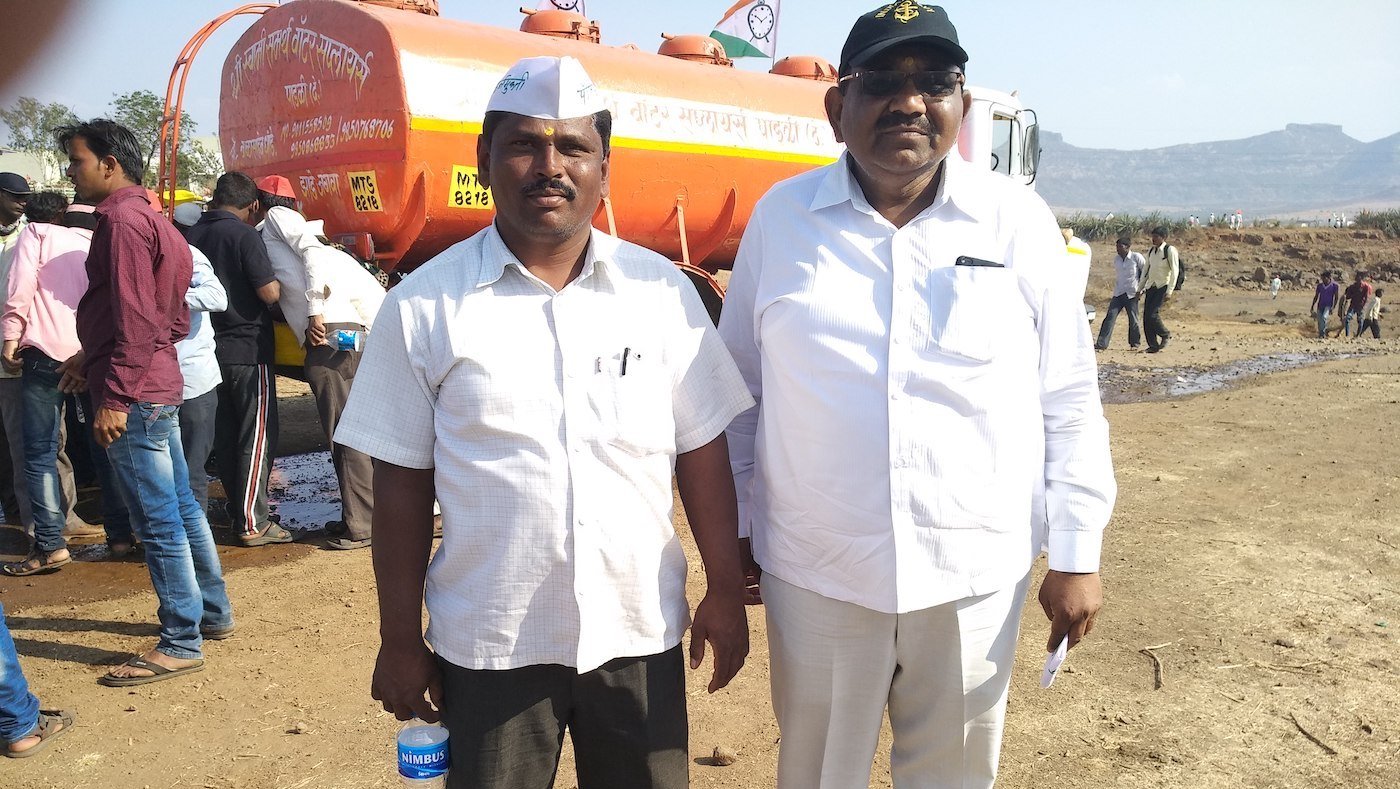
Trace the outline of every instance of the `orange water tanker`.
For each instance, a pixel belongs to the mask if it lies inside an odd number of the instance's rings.
[[[768,74],[737,70],[702,37],[670,37],[662,46],[671,56],[599,44],[597,24],[573,13],[544,11],[526,19],[527,33],[441,18],[437,15],[346,0],[293,0],[268,11],[240,38],[226,58],[222,79],[220,134],[226,167],[253,175],[282,174],[292,179],[308,216],[326,219],[327,232],[373,238],[374,255],[384,269],[409,269],[490,223],[491,197],[476,181],[475,146],[488,96],[501,75],[521,56],[570,54],[583,62],[614,114],[611,200],[599,210],[596,225],[675,259],[713,271],[731,264],[752,206],[773,183],[835,159],[841,151],[825,118],[822,98],[835,74],[821,58],[788,58]],[[1029,180],[1034,170],[1035,138],[1014,97],[973,88],[978,103],[959,143],[964,156]],[[419,0],[380,0],[433,10],[436,4]]]

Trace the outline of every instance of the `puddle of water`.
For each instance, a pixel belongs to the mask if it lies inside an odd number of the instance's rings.
[[[138,554],[121,560],[114,558],[100,537],[93,542],[69,542],[75,561],[53,574],[18,578],[0,577],[0,589],[8,614],[38,605],[111,599],[149,588],[149,575]],[[340,516],[339,489],[328,451],[276,458],[269,490],[270,507],[281,516],[282,525],[297,534],[299,540]],[[244,549],[226,528],[214,530],[223,571],[276,564],[304,556],[316,549],[316,541]],[[0,528],[0,559],[19,560],[28,550],[29,538],[18,528]],[[222,498],[211,497],[211,509],[222,506]]]
[[[269,503],[271,510],[279,515],[281,526],[292,531],[312,531],[320,529],[326,522],[339,519],[341,513],[338,483],[329,450],[296,455],[278,457],[274,462],[269,485]]]
[[[1345,353],[1282,353],[1257,356],[1212,367],[1149,368],[1129,367],[1112,363],[1100,365],[1099,374],[1101,397],[1105,404],[1119,404],[1173,399],[1223,389],[1247,377],[1280,372],[1322,362],[1359,357],[1363,354]]]

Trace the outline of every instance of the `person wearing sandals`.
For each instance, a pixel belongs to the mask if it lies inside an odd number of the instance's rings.
[[[89,389],[94,411],[89,416],[93,436],[106,453],[118,487],[128,507],[133,531],[142,544],[158,604],[159,639],[155,647],[116,667],[98,680],[100,684],[118,687],[159,681],[204,669],[202,638],[226,636],[233,628],[232,611],[208,522],[190,491],[180,435],[178,410],[184,387],[174,343],[186,336],[190,320],[185,297],[194,272],[190,248],[174,226],[152,208],[139,181],[142,168],[139,142],[128,129],[107,119],[59,127],[56,136],[69,161],[67,173],[80,197],[96,201],[99,220],[86,264],[89,286],[77,309],[77,325],[82,351],[63,363],[60,387],[68,392]]]
[[[244,547],[293,542],[293,536],[278,524],[269,512],[268,486],[279,426],[275,391],[273,321],[268,308],[279,300],[281,290],[261,236],[249,223],[259,208],[256,183],[246,174],[228,171],[218,178],[208,209],[185,235],[190,244],[206,254],[227,294],[227,309],[209,315],[215,331],[215,352],[221,375],[215,424],[214,455],[227,497],[226,510],[232,527]]]
[[[4,621],[3,606],[0,606],[0,739],[4,745],[3,755],[10,758],[28,758],[43,752],[53,740],[69,731],[76,722],[76,715],[71,711],[42,708],[39,700],[30,690],[19,663],[16,648],[8,627]]]
[[[80,349],[76,326],[76,308],[87,288],[85,264],[96,220],[91,204],[71,205],[58,193],[38,193],[27,208],[31,220],[17,246],[0,328],[5,338],[0,363],[9,372],[23,371],[21,386],[24,473],[33,525],[34,546],[27,559],[1,566],[0,572],[14,577],[53,572],[72,560],[64,540],[104,533],[112,554],[119,559],[131,551],[134,543],[126,509],[115,487],[104,454],[86,437],[101,489],[102,527],[88,525],[72,511],[77,499],[72,467],[65,450],[65,395],[59,388],[58,366]],[[80,408],[84,413],[92,410],[84,395]],[[41,204],[51,204],[46,212],[34,213]]]

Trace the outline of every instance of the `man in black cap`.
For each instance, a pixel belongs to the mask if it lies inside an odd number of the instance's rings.
[[[19,375],[0,369],[0,503],[7,523],[33,528],[23,473],[22,434]],[[0,294],[7,292],[11,267],[16,246],[26,222],[24,214],[32,189],[24,177],[14,172],[0,172]]]
[[[1038,594],[1050,624],[1050,649],[1068,648],[1090,631],[1101,600],[1098,567],[1101,538],[1116,492],[1080,283],[1064,276],[1064,243],[1053,215],[1034,191],[959,158],[954,149],[972,100],[964,87],[965,53],[944,10],[905,0],[881,7],[857,19],[841,55],[840,80],[826,95],[827,116],[847,152],[836,163],[779,184],[757,203],[736,261],[719,329],[758,403],[727,430],[739,501],[741,536],[752,535],[749,581],[760,580],[768,627],[773,705],[782,736],[778,769],[779,789],[852,789],[866,786],[886,710],[893,730],[891,773],[895,788],[993,785],[1015,644],[1033,559],[1048,542],[1050,570]]]

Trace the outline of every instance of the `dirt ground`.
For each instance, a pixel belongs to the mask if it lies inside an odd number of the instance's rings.
[[[1197,231],[1176,239],[1192,264],[1186,287],[1163,314],[1175,334],[1168,351],[1155,356],[1127,352],[1124,320],[1101,363],[1121,495],[1106,540],[1103,568],[1107,605],[1091,638],[1074,652],[1052,690],[1037,687],[1047,625],[1034,601],[1027,606],[1011,698],[1000,786],[1126,787],[1391,788],[1400,784],[1400,535],[1400,342],[1310,339],[1307,282],[1271,300],[1266,290],[1234,281],[1265,258],[1305,272],[1352,267],[1322,256],[1362,253],[1361,265],[1400,260],[1395,241],[1334,237],[1251,242]],[[102,561],[99,550],[53,576],[0,580],[0,594],[29,679],[46,704],[78,709],[80,726],[40,760],[0,762],[0,785],[7,787],[270,787],[392,787],[394,721],[370,699],[367,688],[378,640],[370,552],[321,552],[313,544],[261,549],[222,548],[241,630],[232,639],[207,645],[208,670],[187,679],[120,691],[94,683],[108,666],[149,645],[155,633],[155,601],[141,565]],[[690,676],[692,783],[697,787],[773,786],[778,734],[768,702],[765,635],[761,609],[751,609],[752,655],[732,686],[710,697],[702,690],[709,667]],[[318,439],[314,411],[286,382],[283,414],[285,451],[308,451]],[[1105,307],[1112,250],[1097,243],[1089,301]],[[870,786],[890,787],[886,738]],[[718,745],[738,754],[734,765],[714,767],[707,758]],[[1244,360],[1253,366],[1217,389],[1221,372]],[[558,787],[576,787],[567,755]],[[698,599],[703,578],[692,560],[692,600]],[[1312,259],[1285,256],[1284,244],[1303,249]]]

